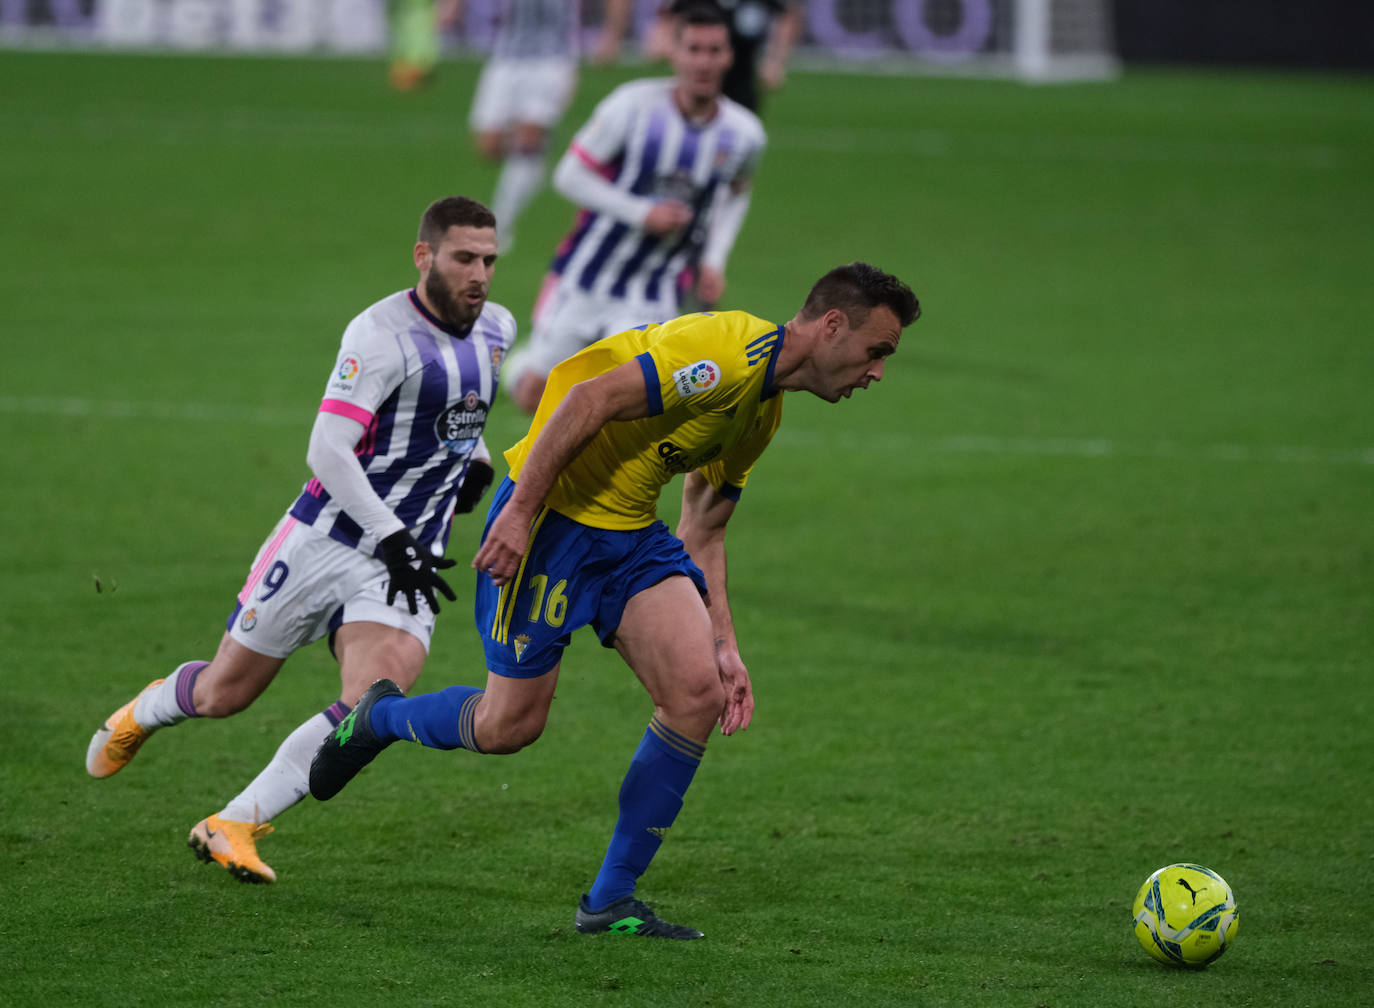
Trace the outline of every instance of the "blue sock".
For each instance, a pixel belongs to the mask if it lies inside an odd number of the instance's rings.
[[[417,742],[427,747],[448,750],[462,747],[478,753],[482,752],[475,739],[474,724],[475,709],[484,691],[475,687],[453,686],[441,691],[404,698],[384,696],[374,704],[370,713],[370,727],[384,741],[405,740]]]
[[[705,746],[668,729],[655,717],[651,722],[632,760],[619,792],[619,818],[600,871],[586,898],[589,910],[601,910],[617,900],[634,892],[637,880],[644,873],[681,808],[686,791],[705,752]]]

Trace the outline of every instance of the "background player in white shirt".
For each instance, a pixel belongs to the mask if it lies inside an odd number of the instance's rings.
[[[630,82],[612,91],[578,132],[553,176],[556,189],[582,208],[573,231],[564,239],[551,265],[557,287],[539,306],[529,344],[511,357],[507,386],[523,410],[534,412],[552,366],[600,338],[643,323],[664,321],[681,313],[683,294],[689,292],[703,305],[714,305],[725,291],[725,264],[748,209],[752,176],[767,140],[756,115],[721,94],[721,82],[731,59],[728,30],[720,9],[702,2],[679,12],[672,55],[674,77]]]
[[[325,735],[344,718],[367,686],[383,673],[411,685],[422,672],[438,608],[434,592],[456,597],[436,571],[454,565],[443,557],[455,512],[471,511],[493,475],[481,438],[504,357],[516,335],[512,313],[487,299],[497,254],[495,219],[484,205],[462,197],[447,197],[426,209],[412,254],[420,282],[377,302],[349,322],[310,436],[307,459],[314,476],[259,550],[213,661],[186,661],[112,714],[90,740],[86,769],[99,779],[123,769],[153,732],[192,717],[227,717],[246,708],[266,689],[291,652],[328,634],[342,676],[339,700],[300,725],[285,739],[266,768],[218,813],[195,824],[187,843],[202,860],[220,863],[243,882],[274,882],[276,874],[258,855],[255,842],[271,830],[268,820],[300,801],[308,791],[308,762]]]
[[[548,137],[561,119],[575,91],[578,65],[581,0],[500,0],[497,16],[498,26],[491,53],[480,75],[468,120],[481,156],[502,166],[491,205],[500,225],[500,250],[511,249],[517,219],[542,186]],[[615,60],[631,14],[630,0],[605,0],[603,31],[591,57],[600,64]],[[461,21],[466,0],[444,0],[439,9],[440,27],[451,27]]]

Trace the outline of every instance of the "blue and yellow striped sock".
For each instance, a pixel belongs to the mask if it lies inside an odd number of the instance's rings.
[[[481,753],[475,739],[474,716],[477,703],[484,694],[482,689],[466,686],[452,686],[441,691],[409,697],[382,697],[372,706],[369,722],[373,732],[382,740],[400,740],[417,742],[427,747],[447,750],[462,748]]]
[[[619,899],[633,893],[638,879],[648,867],[682,806],[684,797],[705,752],[705,746],[667,728],[655,717],[651,722],[633,757],[619,793],[619,818],[600,871],[587,896],[588,908],[596,910],[602,909]]]

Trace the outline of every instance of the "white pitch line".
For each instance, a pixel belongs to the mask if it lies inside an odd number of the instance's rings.
[[[1300,445],[1186,444],[1165,441],[1152,444],[1132,444],[1097,438],[1082,439],[1006,437],[964,435],[933,439],[927,445],[935,451],[966,454],[1035,455],[1081,457],[1149,457],[1169,459],[1204,459],[1233,462],[1274,462],[1296,464],[1374,465],[1374,450],[1333,450]]]
[[[308,404],[297,410],[267,407],[254,407],[196,402],[152,402],[95,400],[69,397],[22,397],[0,396],[0,413],[40,416],[91,417],[104,419],[202,421],[219,422],[227,421],[266,426],[297,426],[308,428],[313,421],[313,410]]]
[[[1374,449],[1339,450],[1300,445],[1212,444],[1195,445],[1166,441],[1149,444],[1116,441],[1104,438],[1074,438],[962,435],[927,438],[917,435],[901,440],[903,450],[956,454],[1023,455],[1090,458],[1143,457],[1170,459],[1202,459],[1223,462],[1374,466]],[[313,421],[313,411],[308,407],[290,409],[206,403],[111,401],[66,397],[22,397],[0,396],[0,413],[34,416],[89,417],[104,419],[227,422],[306,429]],[[777,436],[783,441],[812,441],[804,432],[784,427]]]
[[[1079,135],[1063,134],[1025,135],[994,132],[851,127],[834,129],[791,130],[772,145],[781,150],[806,153],[849,153],[859,149],[868,153],[910,155],[915,157],[1052,162],[1237,165],[1277,165],[1320,170],[1336,169],[1348,162],[1347,152],[1335,143],[1299,142],[1280,144],[1237,138],[1166,139],[1105,134]]]

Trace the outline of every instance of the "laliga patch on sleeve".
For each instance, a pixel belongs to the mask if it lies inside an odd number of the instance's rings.
[[[673,372],[673,383],[681,399],[713,389],[720,382],[721,370],[714,360],[704,359]]]
[[[340,358],[334,374],[329,382],[329,390],[337,392],[351,392],[356,388],[357,380],[361,372],[361,360],[357,355],[350,353],[343,353]]]

